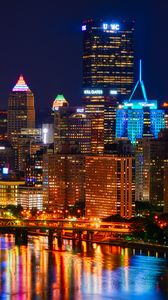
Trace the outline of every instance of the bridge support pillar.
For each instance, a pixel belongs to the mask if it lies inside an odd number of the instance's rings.
[[[61,246],[62,244],[62,230],[58,230],[57,233],[58,245]]]
[[[93,239],[94,233],[90,231],[87,231],[86,241],[87,240],[88,241],[92,241]]]
[[[18,245],[27,245],[28,241],[28,238],[27,231],[28,230],[24,229],[17,228],[15,232],[15,244]]]
[[[78,238],[80,242],[82,239],[82,232],[78,232]]]
[[[52,249],[53,247],[53,230],[50,229],[49,231],[48,240],[48,245],[49,249]]]

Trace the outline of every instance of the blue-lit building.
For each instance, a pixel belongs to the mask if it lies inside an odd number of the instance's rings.
[[[143,81],[141,77],[141,60],[140,63],[140,77],[129,99],[130,100],[123,101],[123,104],[119,106],[116,112],[116,138],[121,138],[126,137],[134,144],[138,138],[149,137],[158,138],[158,135],[161,129],[165,127],[164,109],[158,109],[157,100],[148,100],[147,97],[145,87]],[[140,85],[144,99],[132,99],[134,94],[136,90],[139,85]]]

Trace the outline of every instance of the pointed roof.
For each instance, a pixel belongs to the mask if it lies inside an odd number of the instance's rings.
[[[65,98],[63,94],[58,94],[55,99],[53,103],[52,110],[55,111],[53,110],[58,110],[60,106],[61,107],[68,106],[69,104],[67,100]]]
[[[142,62],[140,59],[139,64],[139,78],[135,86],[131,95],[129,99],[129,101],[131,101],[133,96],[135,93],[139,85],[140,85],[144,99],[146,102],[148,101],[145,87],[144,83],[142,79]]]
[[[63,94],[58,94],[55,99],[56,100],[62,101],[66,101],[66,100]]]
[[[22,74],[21,76],[20,74],[20,76],[16,84],[12,90],[13,91],[19,91],[17,92],[22,91],[20,92],[25,91],[30,91],[30,90],[25,81]]]

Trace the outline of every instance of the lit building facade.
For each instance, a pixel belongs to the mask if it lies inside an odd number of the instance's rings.
[[[1,206],[12,205],[18,205],[19,194],[19,190],[20,186],[24,185],[26,183],[23,181],[0,181],[0,204]]]
[[[75,113],[71,114],[68,119],[68,133],[69,145],[69,149],[70,153],[79,153],[83,154],[90,153],[91,151],[91,143],[90,145],[91,137],[91,121],[88,117],[83,107],[79,108],[75,108]]]
[[[132,89],[134,72],[133,73],[134,65],[134,48],[133,43],[134,22],[109,22],[88,20],[83,22],[82,26],[83,38],[83,81],[84,95],[89,94],[91,96],[95,94],[103,96],[110,96],[119,95],[120,99],[123,96],[129,95]]]
[[[114,214],[121,214],[119,215],[126,218],[130,218],[134,215],[135,197],[135,175],[134,158],[130,156],[122,157],[117,156],[113,155],[101,155],[97,156],[86,156],[85,167],[85,183],[86,187],[85,196],[85,208],[87,217],[95,217],[104,218],[110,216]]]
[[[91,123],[91,127],[90,138],[91,138],[90,143],[91,153],[95,154],[104,152],[104,97],[97,95],[95,95],[91,97],[86,96],[84,99],[85,110],[89,118]]]
[[[2,141],[7,139],[7,111],[1,110],[0,111],[0,142],[2,139]]]
[[[39,210],[43,210],[43,206],[44,196],[45,191],[42,186],[40,187],[36,186],[32,186],[22,185],[23,186],[19,186],[18,194],[17,205],[21,205],[24,209],[31,209],[35,208]]]
[[[164,177],[163,182],[164,186],[163,195],[164,209],[164,213],[168,213],[168,183],[167,185],[168,179],[168,161],[164,163]]]
[[[19,170],[21,171],[25,171],[26,169],[26,159],[35,153],[41,148],[42,148],[42,136],[41,129],[35,128],[22,128],[19,135],[18,134],[17,141],[18,141],[17,148],[18,167]]]
[[[19,169],[18,162],[18,155],[17,150],[18,142],[18,138],[21,132],[22,127],[23,128],[34,128],[35,126],[35,115],[34,100],[34,96],[33,94],[25,82],[23,76],[21,75],[17,83],[14,87],[12,91],[9,96],[8,103],[8,139],[12,144],[15,150],[15,169]]]
[[[136,141],[135,154],[135,171],[136,169],[135,178],[135,192],[136,190],[135,197],[136,201],[142,201],[149,202],[150,200],[150,150],[149,143],[151,139],[152,138],[141,138],[143,139],[139,139]]]
[[[163,212],[167,211],[168,204],[167,199],[168,201],[167,194],[167,184],[168,176],[167,178],[168,155],[168,129],[162,129],[157,139],[151,138],[144,138],[137,141],[135,159],[136,157],[136,201],[145,201],[149,202],[155,206],[159,210]]]
[[[159,133],[161,129],[165,127],[164,110],[160,109],[157,109],[157,100],[148,100],[147,102],[143,100],[133,100],[129,102],[124,102],[122,107],[118,107],[116,115],[116,138],[128,137],[128,138],[134,145],[136,142],[136,140],[145,137],[152,137],[157,138]]]
[[[91,120],[91,153],[96,154],[100,154],[104,152],[104,145],[113,143],[115,136],[115,125],[116,113],[117,99],[121,101],[122,98],[130,93],[133,83],[134,55],[133,42],[134,22],[122,22],[118,23],[114,22],[108,23],[101,21],[88,20],[83,22],[82,26],[83,38],[83,102],[85,106],[85,110]]]
[[[157,138],[159,133],[161,129],[165,127],[165,113],[163,109],[158,109],[157,100],[148,100],[147,97],[145,87],[141,75],[141,60],[140,62],[140,66],[139,79],[136,84],[130,97],[129,100],[123,101],[123,105],[119,105],[119,106],[116,112],[116,138],[128,137],[128,138],[134,145],[136,142],[136,140],[145,137],[152,137]],[[142,89],[143,99],[132,99],[133,96],[139,85]]]
[[[56,154],[44,156],[44,183],[45,187],[48,186],[48,201],[46,201],[45,206],[51,210],[57,209],[62,211],[67,210],[76,205],[85,207],[85,213],[86,217],[93,217],[104,218],[114,214],[119,214],[123,217],[130,218],[134,215],[135,191],[135,176],[134,159],[132,156],[102,155],[67,155]]]
[[[50,144],[54,142],[54,125],[50,123],[46,123],[42,124],[42,140],[44,145]]]
[[[116,113],[117,101],[115,97],[106,97],[98,95],[95,95],[91,96],[86,96],[83,98],[85,107],[85,112],[87,116],[88,119],[90,119],[90,124],[91,128],[90,135],[90,152],[93,154],[99,154],[104,153],[104,149],[105,145],[113,143],[115,138]]]
[[[44,188],[48,189],[48,201],[45,202],[45,207],[51,211],[54,209],[61,210],[68,209],[76,204],[80,202],[84,202],[84,156],[80,155],[66,155],[58,154],[50,155],[44,155]]]
[[[54,118],[54,152],[62,154],[74,153],[90,153],[90,142],[91,122],[86,113],[83,107],[70,107],[68,101],[62,96],[62,103],[60,97],[56,97],[53,104]]]
[[[11,170],[13,170],[14,166],[14,160],[13,162],[14,152],[9,142],[5,140],[6,141],[0,141],[0,179],[4,179],[8,177]]]
[[[165,114],[165,128],[168,128],[168,102],[163,102],[161,106],[162,108],[163,110],[164,108]]]
[[[40,210],[43,210],[43,204],[45,197],[46,190],[44,190],[42,186],[29,186],[25,184],[25,181],[16,181],[12,180],[8,181],[7,180],[4,180],[0,181],[0,204],[1,206],[14,205],[19,205],[23,206],[24,209],[29,209],[36,208]]]
[[[20,133],[22,128],[34,128],[35,126],[35,117],[34,100],[34,96],[33,94],[25,82],[23,76],[21,75],[17,83],[14,87],[10,95],[9,94],[8,105],[8,139],[13,142],[15,142],[15,135],[19,134]]]
[[[167,184],[166,180],[164,180],[164,176],[165,176],[164,170],[168,163],[168,129],[165,129],[160,132],[158,139],[149,140],[146,144],[146,148],[144,151],[144,163],[147,170],[149,174],[148,176],[149,178],[149,201],[154,205],[161,211],[164,211],[164,194],[165,188],[164,184],[168,185]]]
[[[69,114],[68,112],[69,102],[65,99],[63,95],[58,95],[55,99],[53,103],[52,109],[54,114],[54,152],[57,153],[62,153],[66,152],[67,145],[68,125],[68,118]]]
[[[43,155],[45,150],[42,148],[39,150],[38,150],[30,156],[27,158],[26,163],[25,174],[25,178],[26,184],[30,186],[34,186],[38,187],[42,186],[43,182]]]

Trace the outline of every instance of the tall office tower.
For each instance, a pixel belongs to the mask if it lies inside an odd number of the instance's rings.
[[[115,155],[95,155],[93,156],[86,156],[85,161],[85,186],[86,216],[91,217],[95,217],[104,218],[110,216],[114,214],[121,214],[119,215],[126,218],[130,218],[134,215],[135,197],[135,175],[134,158],[128,155],[123,156]]]
[[[35,116],[34,99],[34,95],[25,82],[23,76],[21,75],[17,83],[14,87],[12,91],[9,96],[8,103],[8,139],[16,150],[15,153],[15,168],[18,169],[17,154],[18,138],[22,128],[34,128],[35,126]]]
[[[113,95],[117,95],[121,98],[129,95],[132,89],[133,79],[134,56],[133,41],[134,22],[127,22],[123,21],[119,23],[115,22],[108,22],[89,20],[83,22],[82,26],[83,36],[83,81],[84,95],[90,92],[90,96],[94,94],[106,96]]]
[[[132,88],[133,80],[134,54],[133,45],[133,36],[134,26],[133,22],[125,22],[123,21],[119,23],[113,22],[106,23],[100,20],[100,21],[89,20],[83,22],[82,28],[83,34],[83,102],[88,113],[92,121],[91,144],[91,153],[104,153],[104,145],[113,142],[115,135],[115,128],[116,99],[121,101],[121,99],[129,94]]]
[[[54,117],[54,153],[60,153],[64,154],[69,153],[90,153],[90,120],[85,113],[84,108],[80,107],[76,108],[77,107],[69,107],[68,103],[62,95],[58,95],[54,101],[53,105]]]
[[[66,143],[65,143],[68,130],[67,117],[68,115],[67,110],[68,112],[69,103],[64,97],[63,95],[57,95],[53,103],[52,109],[54,114],[54,153],[63,153],[65,152],[64,148],[66,148]]]
[[[34,96],[33,94],[25,82],[23,77],[22,74],[19,78],[18,82],[17,82],[9,96],[8,103],[8,138],[11,142],[15,142],[15,137],[20,133],[22,128],[34,128],[35,126],[35,115],[34,100]]]
[[[122,105],[119,106],[116,113],[116,138],[128,137],[128,138],[134,145],[137,139],[144,137],[152,137],[157,138],[159,133],[161,129],[165,127],[165,123],[164,110],[157,108],[157,100],[148,100],[143,80],[142,81],[141,60],[140,62],[140,66],[139,79],[136,84],[130,97],[129,100],[125,100]],[[142,88],[143,99],[132,99],[134,94],[139,86]]]

